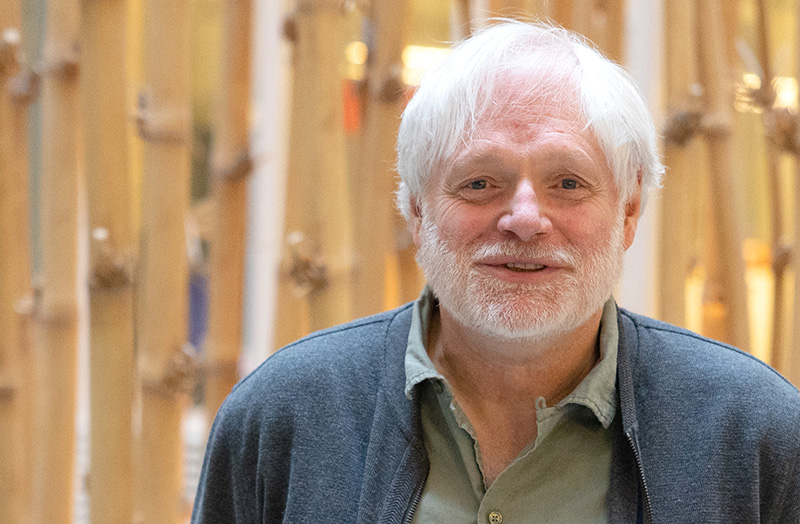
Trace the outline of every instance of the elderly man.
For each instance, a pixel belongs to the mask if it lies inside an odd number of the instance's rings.
[[[278,352],[234,389],[212,427],[193,517],[195,524],[278,522],[339,523],[579,523],[800,522],[800,394],[776,372],[745,353],[678,328],[618,309],[611,296],[647,193],[658,184],[662,168],[657,158],[655,129],[639,94],[622,70],[565,29],[503,21],[460,44],[439,67],[427,75],[404,114],[398,139],[399,206],[411,229],[429,285],[413,305],[314,334]]]

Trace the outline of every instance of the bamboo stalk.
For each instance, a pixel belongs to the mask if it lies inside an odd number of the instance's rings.
[[[145,142],[143,161],[141,267],[138,289],[136,329],[142,390],[141,453],[136,511],[143,524],[177,524],[186,514],[182,495],[182,455],[181,424],[189,378],[194,371],[191,355],[184,350],[187,335],[188,307],[188,269],[184,223],[189,203],[191,120],[189,79],[188,26],[187,22],[188,0],[150,0],[145,3],[144,14],[143,74],[144,86],[139,98],[138,131]]]
[[[289,168],[286,225],[288,243],[295,246],[295,251],[286,258],[294,260],[281,277],[276,342],[284,344],[294,339],[298,332],[321,329],[352,319],[352,280],[351,271],[352,233],[351,210],[348,191],[341,96],[343,80],[340,73],[342,50],[344,13],[339,2],[328,0],[304,0],[297,3],[288,31],[294,42],[294,76],[289,156]],[[309,323],[305,326],[298,325],[307,307]],[[294,292],[300,298],[291,298]]]
[[[488,7],[493,16],[513,17],[515,18],[524,17],[529,10],[528,7],[528,2],[525,0],[489,0]]]
[[[471,34],[486,24],[491,16],[491,0],[467,0],[467,14],[469,22],[470,31],[468,32]]]
[[[46,31],[42,77],[42,125],[41,212],[42,244],[41,287],[34,313],[36,391],[35,395],[33,523],[69,522],[72,517],[74,469],[77,362],[77,252],[78,120],[78,68],[76,55],[79,27],[79,6],[75,0],[53,0],[47,3]]]
[[[728,336],[727,317],[725,294],[725,286],[720,274],[721,254],[719,235],[717,231],[720,226],[716,221],[714,214],[715,210],[713,201],[714,195],[706,193],[704,209],[704,230],[709,232],[703,245],[702,253],[706,276],[703,289],[702,304],[702,335],[717,340],[727,340]]]
[[[29,316],[19,307],[23,300],[29,301],[32,293],[29,234],[27,140],[27,101],[11,88],[12,82],[20,80],[22,68],[20,46],[21,6],[18,1],[11,1],[0,13],[0,245],[5,246],[0,251],[0,334],[0,407],[0,484],[0,522],[14,524],[28,522],[30,507],[30,455],[27,443],[31,433],[30,405],[31,359]]]
[[[469,14],[470,10],[470,5],[469,0],[450,0],[450,34],[453,41],[459,40],[469,36],[471,31]]]
[[[766,157],[769,198],[772,263],[774,281],[772,334],[770,347],[771,351],[771,363],[778,371],[782,371],[788,358],[784,341],[785,317],[785,292],[786,270],[790,255],[784,239],[785,231],[783,220],[782,188],[780,168],[780,150],[774,138],[776,117],[773,108],[775,94],[772,85],[773,75],[769,44],[769,28],[767,8],[765,0],[757,0],[757,20],[760,64],[762,69],[761,88],[756,95],[763,110],[762,117],[767,136],[766,147]]]
[[[715,0],[698,0],[697,5],[697,23],[700,75],[706,97],[708,124],[705,135],[711,159],[711,182],[715,194],[712,200],[713,214],[716,220],[715,231],[720,251],[720,297],[725,308],[726,341],[746,350],[749,346],[749,337],[744,260],[742,256],[743,228],[734,175],[732,143],[730,137],[732,122],[732,84],[727,64],[724,30],[719,2]]]
[[[354,272],[354,315],[358,317],[376,313],[383,309],[386,292],[386,259],[395,252],[393,188],[395,184],[394,160],[398,125],[403,107],[402,52],[405,45],[410,6],[406,0],[374,0],[370,15],[374,32],[365,76],[367,88],[365,121],[361,136],[361,153],[353,184],[354,222],[354,248],[356,268]]]
[[[610,58],[619,63],[623,63],[625,46],[625,18],[628,1],[624,0],[606,0],[598,3],[598,7],[595,11],[592,23],[594,29],[592,35],[588,35],[599,48]]]
[[[553,19],[554,16],[553,11],[554,11],[553,6],[554,2],[551,0],[531,0],[530,5],[530,9],[532,14],[536,17],[542,19]]]
[[[212,197],[215,202],[214,222],[212,229],[210,262],[209,325],[206,347],[206,409],[210,420],[238,379],[237,364],[242,343],[242,334],[247,178],[251,170],[249,147],[249,119],[252,3],[248,0],[228,1],[224,5],[222,76],[220,84],[223,88],[218,99],[217,127],[212,164]]]
[[[794,167],[795,182],[794,187],[794,218],[793,251],[795,255],[790,258],[791,268],[794,275],[792,321],[791,350],[786,353],[786,360],[783,373],[795,386],[800,386],[800,258],[797,254],[800,246],[800,210],[798,206],[800,202],[800,154],[795,150]],[[800,79],[800,56],[795,55],[795,75]],[[800,2],[797,2],[796,19],[800,21]],[[800,49],[800,32],[798,32],[795,50]],[[800,136],[791,137],[796,141],[800,140]],[[797,119],[794,124],[797,125]]]
[[[470,33],[490,23],[492,19],[497,17],[525,19],[530,16],[529,6],[527,0],[467,0],[467,15],[470,22]]]
[[[568,29],[574,29],[573,24],[573,15],[572,17],[574,0],[555,0],[550,7],[551,15],[554,21],[559,24]]]
[[[583,35],[592,40],[596,37],[593,24],[594,0],[571,0],[572,4],[571,15],[568,28]]]
[[[659,316],[665,321],[686,327],[685,294],[686,280],[692,269],[692,240],[697,233],[693,226],[695,210],[700,206],[694,186],[697,179],[697,163],[694,159],[699,154],[697,141],[692,139],[699,125],[699,114],[695,99],[690,92],[697,81],[697,74],[694,31],[694,2],[690,0],[675,0],[666,4],[667,92],[670,119],[666,130],[665,157],[668,173],[664,180],[661,202],[661,221],[659,271]]]
[[[135,382],[134,345],[134,294],[132,268],[134,256],[127,147],[127,122],[125,76],[126,8],[124,0],[107,0],[101,4],[92,0],[82,0],[82,69],[81,83],[84,114],[84,137],[90,232],[91,236],[89,285],[90,293],[90,482],[88,486],[91,521],[96,524],[133,522],[133,433],[132,422]]]

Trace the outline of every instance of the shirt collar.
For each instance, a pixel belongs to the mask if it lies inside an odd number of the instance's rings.
[[[405,394],[410,399],[413,390],[416,385],[428,379],[438,379],[444,381],[444,377],[437,371],[429,356],[425,347],[425,343],[430,325],[436,306],[436,300],[430,288],[426,285],[413,305],[411,325],[408,338],[405,360],[405,371],[406,375]]]
[[[592,411],[600,423],[607,429],[611,423],[616,413],[617,405],[616,376],[618,339],[617,310],[614,298],[609,298],[604,305],[600,323],[599,347],[600,359],[596,365],[574,390],[556,405],[560,407],[573,404],[585,406]],[[446,382],[443,376],[437,371],[428,354],[425,346],[428,330],[436,308],[436,300],[429,287],[425,286],[412,308],[412,319],[408,339],[405,360],[405,395],[410,399],[415,386],[428,379]]]

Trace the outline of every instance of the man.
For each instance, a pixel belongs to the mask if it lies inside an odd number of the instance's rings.
[[[429,285],[413,305],[314,334],[278,352],[234,389],[212,428],[193,517],[195,524],[275,522],[349,523],[710,522],[800,523],[800,394],[772,369],[743,352],[672,326],[617,309],[610,293],[621,272],[623,253],[632,243],[643,201],[661,177],[654,126],[636,89],[620,69],[569,32],[542,25],[503,21],[458,45],[442,65],[427,75],[404,114],[398,139],[399,206],[411,229]]]

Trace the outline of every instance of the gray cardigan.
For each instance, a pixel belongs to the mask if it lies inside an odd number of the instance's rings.
[[[420,426],[418,401],[404,396],[404,358],[411,317],[410,304],[399,309],[315,333],[279,351],[235,387],[218,414],[211,431],[192,518],[193,524],[308,523],[372,524],[409,522],[427,475],[428,464]],[[609,498],[609,523],[800,523],[800,395],[797,389],[766,365],[746,353],[679,328],[620,310],[618,368],[620,432],[615,439]]]

